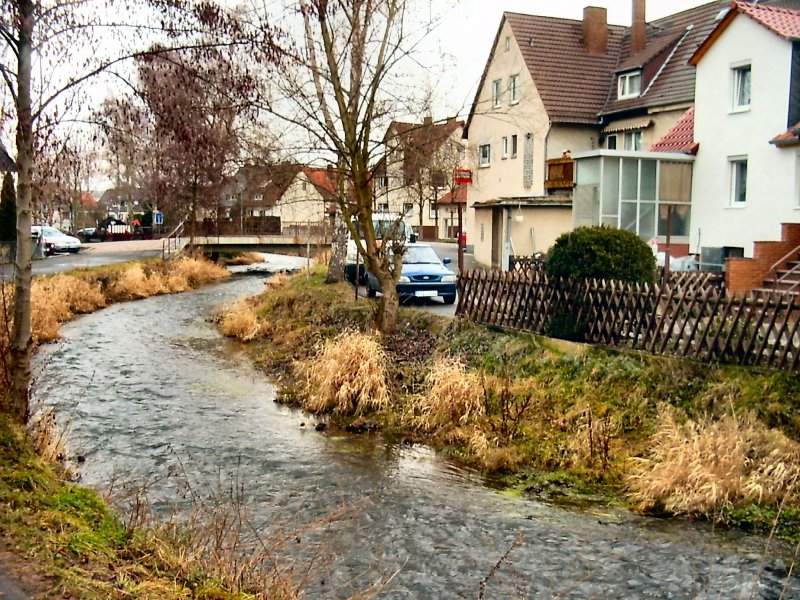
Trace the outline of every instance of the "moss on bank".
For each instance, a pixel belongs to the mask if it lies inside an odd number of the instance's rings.
[[[800,473],[800,378],[799,374],[702,364],[690,361],[559,344],[533,336],[509,333],[404,308],[398,333],[383,340],[392,396],[388,407],[366,415],[388,436],[427,443],[517,489],[549,498],[598,496],[609,502],[624,502],[643,511],[668,512],[710,519],[769,533],[774,526],[783,537],[799,538],[796,473]],[[324,273],[320,268],[309,277],[301,276],[274,286],[252,304],[261,322],[269,324],[249,346],[257,362],[267,371],[282,376],[284,402],[307,407],[314,388],[306,379],[295,385],[310,363],[324,358],[318,351],[345,328],[369,332],[376,303],[355,299],[348,285],[323,285]],[[447,408],[454,416],[445,424],[438,409],[431,407],[433,371],[441,368],[441,360],[457,360],[480,393],[481,410]],[[704,449],[714,446],[713,436],[724,430],[733,432],[739,460],[726,462]],[[359,412],[357,432],[363,430],[364,410],[356,409],[349,414],[331,413],[331,424],[348,427]]]

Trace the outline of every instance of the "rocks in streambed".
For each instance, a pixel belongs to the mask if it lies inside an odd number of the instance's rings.
[[[372,432],[380,429],[380,426],[375,422],[365,418],[360,417],[349,423],[344,426],[345,430],[351,433],[359,434]]]

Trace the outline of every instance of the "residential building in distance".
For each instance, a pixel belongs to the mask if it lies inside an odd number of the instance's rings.
[[[463,123],[452,118],[442,122],[435,122],[428,116],[422,123],[391,122],[384,137],[385,154],[376,166],[374,179],[375,203],[373,210],[402,217],[415,228],[422,239],[429,240],[453,237],[453,224],[451,210],[455,202],[463,202],[464,193],[457,193],[452,172],[464,165],[465,159],[463,136]],[[447,205],[444,210],[438,205],[442,202]]]

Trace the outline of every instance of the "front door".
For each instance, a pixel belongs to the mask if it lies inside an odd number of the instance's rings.
[[[492,246],[491,259],[491,264],[492,268],[501,268],[502,253],[503,245],[502,227],[503,215],[503,209],[496,208],[492,210],[492,223],[491,242]]]

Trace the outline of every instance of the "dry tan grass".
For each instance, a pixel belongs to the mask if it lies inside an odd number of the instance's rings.
[[[190,287],[194,287],[229,277],[231,272],[218,264],[204,259],[188,258],[182,258],[168,263],[168,273],[172,276],[181,276],[189,283]]]
[[[308,360],[295,363],[295,372],[305,380],[306,401],[303,408],[313,413],[359,414],[371,410],[379,410],[389,405],[390,397],[387,381],[387,357],[377,337],[354,331],[348,330],[323,343],[316,356]]]
[[[31,289],[31,326],[35,345],[59,338],[59,325],[69,320],[76,314],[89,313],[106,305],[106,300],[100,289],[100,285],[75,276],[61,274],[51,277],[34,279]]]
[[[28,431],[37,454],[50,463],[60,463],[65,459],[66,455],[67,439],[64,430],[57,424],[54,409],[48,408],[34,418],[28,426]]]
[[[709,420],[680,422],[675,409],[663,406],[658,430],[653,439],[653,444],[648,457],[634,459],[633,470],[626,479],[631,498],[644,510],[659,506],[674,514],[711,514],[723,508],[750,502],[774,503],[796,495],[796,487],[800,471],[800,445],[776,430],[769,430],[752,416],[738,417],[727,415],[716,421]]]
[[[140,264],[134,264],[125,270],[116,282],[111,286],[110,295],[113,299],[126,300],[140,299],[163,293],[165,290],[163,279],[159,273],[155,271],[151,271],[147,274]]]
[[[290,280],[290,276],[286,273],[280,272],[268,278],[265,282],[265,291],[275,290],[285,288]]]
[[[434,431],[442,427],[463,426],[472,422],[484,415],[484,390],[480,377],[475,373],[468,372],[464,364],[456,359],[447,358],[437,360],[427,377],[427,393],[415,399],[413,405],[412,425],[425,432]]]
[[[237,302],[223,310],[220,320],[220,331],[227,337],[235,338],[241,341],[250,341],[259,337],[264,333],[269,330],[269,325],[267,322],[259,321],[256,308],[249,300],[245,299]]]
[[[566,428],[571,429],[574,433],[569,444],[569,449],[572,454],[571,461],[573,465],[593,468],[597,468],[604,472],[609,466],[612,440],[619,431],[618,425],[607,406],[593,407],[587,403],[582,405],[564,418],[561,424]]]
[[[225,263],[229,266],[238,266],[255,264],[264,262],[264,257],[262,254],[254,252],[242,252],[226,260]]]

